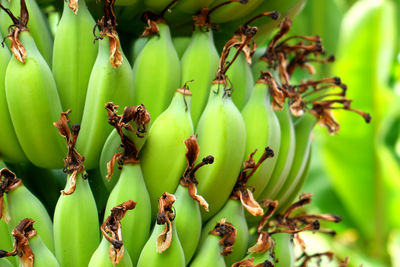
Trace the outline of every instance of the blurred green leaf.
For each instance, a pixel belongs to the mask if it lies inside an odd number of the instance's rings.
[[[383,0],[362,0],[353,5],[351,9],[347,12],[342,22],[341,33],[336,61],[333,73],[341,78],[344,83],[348,85],[348,97],[354,100],[352,106],[370,113],[373,119],[370,125],[365,124],[363,120],[356,115],[348,112],[337,112],[336,116],[341,125],[341,129],[338,135],[326,138],[323,147],[323,159],[329,176],[337,194],[361,232],[363,238],[374,241],[369,243],[371,252],[378,256],[383,254],[384,237],[387,233],[386,220],[394,220],[387,215],[384,205],[391,202],[385,191],[386,178],[389,174],[385,173],[385,169],[396,169],[396,161],[386,161],[387,155],[383,150],[385,135],[384,129],[388,129],[388,118],[394,114],[390,105],[394,95],[387,88],[392,60],[394,55],[396,35],[394,6],[392,2]]]

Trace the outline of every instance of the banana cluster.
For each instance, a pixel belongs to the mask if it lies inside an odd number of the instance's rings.
[[[6,37],[5,46],[0,49],[0,120],[2,127],[0,134],[0,265],[32,267],[73,266],[271,266],[294,266],[292,240],[302,230],[319,230],[318,219],[339,221],[326,216],[309,216],[307,220],[290,216],[292,211],[307,202],[309,198],[302,196],[300,204],[291,204],[296,199],[307,176],[311,155],[311,133],[317,122],[326,127],[331,134],[340,129],[332,114],[333,109],[351,110],[370,120],[369,115],[350,107],[351,100],[346,98],[346,86],[336,77],[295,82],[295,70],[302,69],[314,74],[310,61],[330,62],[333,58],[315,59],[324,53],[319,37],[297,36],[287,37],[292,21],[287,15],[293,15],[304,5],[304,0],[277,1],[263,0],[203,0],[199,1],[104,0],[102,8],[93,1],[76,0],[64,1],[62,8],[48,0],[0,0],[0,37]],[[59,190],[58,171],[49,169],[62,169],[66,175],[61,180],[63,189],[52,205],[45,205],[23,184],[39,186],[44,194]],[[57,23],[51,15],[46,19],[41,8],[50,4],[62,16]],[[49,177],[35,180],[28,169],[46,169]],[[265,228],[268,220],[277,230],[269,233]],[[139,38],[134,38],[142,28],[146,26]],[[275,210],[285,215],[273,217]],[[101,17],[96,23],[93,16]],[[101,194],[94,194],[101,187]],[[220,23],[217,31],[214,23]]]

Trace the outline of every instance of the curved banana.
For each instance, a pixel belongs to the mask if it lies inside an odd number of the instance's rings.
[[[255,84],[251,97],[241,112],[246,126],[246,146],[245,155],[249,155],[254,149],[258,149],[254,157],[258,158],[263,152],[260,150],[268,146],[273,150],[274,156],[270,159],[264,162],[248,181],[247,185],[254,188],[253,195],[257,200],[269,181],[279,156],[279,151],[281,143],[281,129],[276,115],[272,108],[270,97],[271,97],[268,91],[268,83],[264,76],[261,76]]]
[[[12,23],[12,22],[6,12],[2,12],[1,10],[0,15],[0,34],[3,36],[7,36],[9,32],[8,26],[9,27]],[[0,4],[4,7],[7,8],[9,8],[9,2],[6,0],[0,0]],[[9,45],[9,43],[6,44]]]
[[[190,113],[191,92],[185,88],[178,89],[168,108],[154,122],[150,129],[148,137],[141,156],[141,163],[143,174],[151,200],[152,211],[153,219],[157,211],[157,197],[164,192],[174,192],[178,186],[180,177],[184,170],[186,161],[184,156],[186,151],[184,142],[189,136],[193,135],[193,128]],[[171,156],[175,157],[172,160]]]
[[[203,110],[204,110],[209,93],[210,85],[218,68],[219,56],[214,43],[213,34],[209,21],[209,17],[208,9],[203,9],[195,22],[195,27],[192,35],[190,44],[185,51],[182,57],[181,62],[182,75],[181,80],[182,84],[192,79],[191,90],[193,96],[191,108],[191,114],[194,126],[196,126]]]
[[[61,191],[61,195],[56,205],[54,215],[54,232],[55,254],[61,266],[66,266],[87,267],[91,256],[96,249],[99,243],[99,227],[98,214],[95,200],[92,193],[83,164],[84,158],[76,151],[75,146],[76,141],[79,131],[79,126],[75,125],[70,130],[68,124],[69,121],[68,112],[63,112],[60,119],[54,124],[66,141],[69,150],[67,156],[64,161],[65,165],[64,170],[68,173],[67,182],[64,190]]]
[[[192,40],[193,39],[189,36],[174,36],[176,37],[172,37],[172,41],[179,58],[181,59]],[[184,82],[191,80],[189,79]],[[182,71],[184,70],[182,66]],[[141,38],[137,39],[140,40]]]
[[[125,216],[127,211],[134,209],[136,205],[136,201],[128,200],[119,205],[111,209],[111,214],[104,222],[101,227],[101,231],[103,235],[103,238],[99,246],[96,250],[92,256],[88,266],[91,267],[110,267],[114,266],[127,267],[131,267],[133,266],[128,252],[124,250],[124,246],[121,228],[121,221]]]
[[[138,57],[143,48],[146,44],[148,40],[148,37],[141,37],[143,38],[138,38],[132,43],[131,48],[131,59],[132,65],[133,67],[134,63]]]
[[[18,255],[19,261],[21,266],[42,267],[51,266],[58,267],[60,266],[52,252],[48,249],[35,229],[33,228],[34,220],[29,218],[25,218],[20,221],[11,232],[15,240],[14,245],[14,249],[9,252],[2,251],[1,256],[13,256]]]
[[[149,18],[146,22],[150,25],[142,36],[149,36],[149,39],[139,54],[133,66],[133,75],[135,91],[135,104],[145,104],[154,121],[166,109],[172,98],[175,90],[180,86],[180,61],[172,42],[169,27],[163,19],[158,17],[155,22]]]
[[[213,227],[211,227],[210,231],[205,233],[205,237],[204,241],[200,246],[193,260],[189,266],[194,267],[210,266],[223,267],[227,266],[225,263],[225,257],[230,254],[233,250],[232,246],[236,243],[236,226],[231,223],[226,221],[226,218],[221,218],[221,220],[213,223]]]
[[[13,248],[13,243],[11,239],[11,235],[6,222],[4,218],[0,218],[0,250],[11,251]],[[4,266],[7,267],[9,266],[5,264],[11,264],[11,266],[17,265],[16,264],[15,258],[12,258],[4,259],[0,257],[0,266]],[[2,213],[6,212],[4,209]]]
[[[2,123],[0,135],[0,154],[3,160],[13,163],[19,163],[27,161],[26,157],[20,146],[13,127],[9,111],[7,104],[5,88],[5,79],[6,69],[11,57],[10,52],[7,47],[3,47],[5,48],[0,48],[0,120]],[[3,39],[1,33],[0,34],[0,39]],[[5,12],[0,11],[1,14]]]
[[[0,258],[0,266],[5,267],[15,267],[15,265],[11,263],[8,259],[4,258]]]
[[[35,0],[22,0],[25,2],[29,15],[29,21],[27,24],[30,34],[31,34],[38,49],[48,65],[51,65],[52,60],[53,42],[53,38],[46,20],[39,6]],[[22,1],[14,0],[9,2],[9,9],[16,15],[20,10]],[[10,20],[6,25],[8,26],[12,24]]]
[[[276,245],[274,249],[275,253],[275,258],[274,263],[276,267],[294,267],[295,261],[294,247],[293,246],[292,235],[287,233],[281,233],[273,236]]]
[[[31,35],[27,28],[21,29],[17,26],[12,32],[16,31],[20,34],[14,34],[10,33],[9,37],[13,48],[14,57],[12,57],[7,67],[5,79],[6,93],[7,101],[14,129],[20,144],[27,158],[34,164],[40,167],[47,168],[60,168],[62,165],[62,159],[66,152],[65,147],[57,135],[57,130],[51,126],[62,110],[55,83],[51,71],[46,62],[39,52]],[[21,10],[20,19],[9,13],[15,23],[19,24],[22,27],[26,27],[28,18],[27,10],[25,4]]]
[[[281,130],[281,143],[279,151],[279,156],[277,159],[273,173],[268,183],[265,188],[259,196],[258,199],[275,199],[275,198],[289,173],[293,161],[296,143],[295,134],[293,123],[289,109],[289,107],[285,104],[283,110],[275,111],[276,115],[278,119]]]
[[[6,189],[0,196],[0,200],[4,197],[3,194],[6,193],[7,200],[7,204],[6,208],[7,214],[4,214],[1,210],[5,211],[4,206],[0,207],[0,215],[2,215],[2,219],[9,220],[8,227],[10,232],[23,219],[27,217],[34,219],[36,222],[36,228],[47,247],[52,251],[54,251],[53,231],[52,232],[53,226],[50,216],[45,208],[38,198],[37,198],[23,185],[21,180],[17,178],[15,174],[6,168],[0,169],[0,178],[3,178],[2,181],[1,187]]]
[[[79,0],[79,10],[77,5],[72,7],[74,1],[70,0],[71,3],[65,1],[62,16],[59,22],[54,42],[53,53],[52,71],[55,79],[62,106],[65,110],[70,109],[74,112],[71,117],[71,123],[78,125],[81,121],[89,79],[98,50],[98,44],[93,44],[92,30],[95,23],[88,9],[84,0]]]
[[[77,149],[85,158],[85,165],[87,169],[92,169],[96,167],[99,161],[101,150],[106,140],[113,128],[107,124],[107,114],[104,109],[104,105],[108,102],[113,102],[123,107],[132,105],[134,92],[133,82],[130,64],[124,55],[119,45],[119,39],[115,30],[116,24],[116,20],[113,9],[113,2],[104,1],[105,9],[109,10],[98,24],[100,27],[100,43],[97,57],[90,76],[81,125],[81,132],[77,141]]]
[[[166,192],[159,199],[159,209],[157,219],[151,235],[140,254],[140,255],[137,267],[155,267],[162,266],[185,267],[185,259],[183,250],[178,237],[174,220],[175,216],[172,206],[176,199],[173,195]]]
[[[217,23],[221,23],[230,21],[244,17],[250,13],[258,7],[264,0],[231,0],[232,4],[222,6],[212,13],[211,18],[213,22]],[[212,3],[211,7],[213,8],[228,1],[226,0],[217,0]]]
[[[181,178],[180,183],[175,193],[176,200],[174,205],[176,214],[180,214],[175,219],[176,228],[185,256],[185,264],[188,265],[197,247],[201,233],[202,223],[199,203],[207,212],[208,208],[208,203],[201,196],[197,195],[197,190],[196,186],[198,182],[195,177],[196,171],[201,167],[208,164],[212,164],[214,159],[211,155],[205,158],[196,166],[194,164],[196,160],[200,149],[196,140],[197,136],[192,136],[185,140],[187,151],[186,155],[187,165],[186,169]]]
[[[120,153],[115,154],[109,162],[108,171],[108,177],[112,176],[114,162],[118,161],[121,172],[119,179],[109,196],[106,207],[106,211],[110,210],[120,203],[133,199],[138,203],[134,212],[126,214],[124,220],[125,227],[121,230],[124,237],[124,245],[130,256],[132,264],[136,265],[140,252],[147,240],[149,235],[151,222],[151,206],[149,197],[138,158],[138,151],[134,142],[123,133],[122,127],[131,121],[124,121],[125,118],[133,118],[140,117],[143,121],[134,121],[141,126],[143,122],[148,123],[149,119],[149,115],[145,109],[135,107],[126,107],[123,115],[116,115],[114,106],[111,105],[107,107],[108,111],[109,122],[115,127],[120,137],[120,141],[124,150]],[[133,111],[129,115],[127,111]],[[109,215],[105,212],[105,218]]]
[[[306,167],[309,158],[309,154],[311,149],[311,134],[313,129],[317,122],[317,118],[313,115],[307,112],[295,122],[295,133],[296,143],[294,156],[292,165],[289,173],[286,180],[282,185],[279,192],[276,196],[276,199],[281,203],[285,203],[289,198],[299,183]]]

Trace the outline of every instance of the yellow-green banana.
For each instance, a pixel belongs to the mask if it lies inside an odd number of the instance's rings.
[[[186,158],[187,162],[187,166],[183,174],[178,187],[175,193],[176,201],[174,206],[176,213],[179,214],[175,219],[176,227],[180,242],[184,251],[186,265],[189,263],[197,247],[201,233],[202,223],[199,203],[207,212],[208,208],[208,204],[205,199],[198,195],[196,185],[197,187],[198,182],[195,177],[196,171],[201,167],[208,164],[212,164],[214,159],[212,156],[208,156],[201,161],[198,165],[194,165],[200,149],[198,145],[196,136],[192,136],[185,140],[185,144],[187,149]]]
[[[84,158],[76,151],[75,146],[76,141],[79,131],[79,125],[73,125],[70,130],[68,124],[69,121],[68,112],[63,112],[60,119],[54,124],[59,131],[61,136],[67,141],[68,153],[64,161],[65,163],[64,171],[68,173],[67,182],[64,190],[61,191],[61,195],[56,205],[53,219],[54,225],[53,229],[54,233],[55,253],[61,267],[65,266],[87,267],[91,256],[98,246],[99,242],[99,225],[98,214],[95,200],[92,193],[83,164]]]
[[[233,0],[231,4],[222,6],[212,13],[211,18],[213,22],[217,23],[221,23],[226,22],[244,17],[251,12],[257,8],[264,0]],[[212,3],[211,7],[213,8],[228,1],[224,0],[217,0]]]
[[[140,254],[140,255],[137,267],[156,267],[160,266],[183,267],[185,266],[185,259],[183,250],[178,237],[174,220],[175,216],[174,211],[172,206],[176,199],[173,195],[166,192],[159,199],[159,208],[156,222],[151,235]]]
[[[70,109],[74,112],[71,116],[71,122],[75,124],[80,123],[81,121],[90,74],[97,55],[98,47],[97,43],[93,44],[92,30],[95,23],[88,9],[84,0],[79,0],[79,10],[77,5],[70,7],[75,1],[64,2],[63,13],[56,32],[54,43],[52,69],[60,98],[64,110]]]
[[[281,144],[278,152],[279,156],[277,160],[271,177],[268,183],[261,194],[259,195],[258,199],[275,199],[275,198],[289,173],[293,161],[296,143],[294,127],[288,105],[284,105],[283,110],[275,111],[278,119],[281,130]]]
[[[207,9],[202,10],[206,10],[200,14],[195,22],[195,27],[192,35],[190,44],[185,51],[182,57],[181,62],[182,75],[181,80],[182,84],[192,79],[191,90],[193,96],[191,108],[191,115],[195,128],[206,104],[209,91],[210,85],[218,68],[219,56],[215,46],[211,26],[208,22],[209,19]]]
[[[40,167],[49,168],[60,168],[62,165],[62,159],[65,154],[66,149],[57,135],[57,130],[52,127],[52,123],[56,120],[62,110],[55,82],[49,67],[37,48],[34,40],[26,27],[29,18],[24,0],[22,0],[22,5],[20,18],[16,18],[13,14],[9,13],[15,23],[20,26],[13,28],[12,36],[9,37],[13,47],[12,51],[14,55],[8,64],[5,79],[6,94],[8,106],[15,132],[22,149],[29,160],[34,164]]]
[[[133,66],[133,75],[135,91],[135,104],[145,104],[154,122],[157,117],[166,109],[172,98],[175,90],[180,87],[180,61],[172,42],[169,27],[161,17],[154,21],[149,17],[146,22],[150,24],[150,28],[146,30],[143,36],[149,36],[149,38],[139,54]]]
[[[292,235],[287,233],[281,233],[274,235],[273,238],[275,241],[276,245],[274,249],[275,253],[275,257],[274,263],[276,267],[294,267],[295,261],[294,249],[293,244]]]
[[[38,198],[37,198],[23,185],[21,180],[17,178],[15,174],[6,168],[0,169],[0,177],[1,181],[0,188],[0,201],[5,192],[7,195],[7,204],[6,208],[7,214],[2,213],[3,220],[9,218],[8,226],[10,231],[23,219],[27,217],[34,219],[36,222],[36,227],[43,241],[50,250],[54,251],[53,233],[52,230],[53,227],[52,222],[45,208]],[[0,210],[4,211],[4,203]]]
[[[98,24],[100,27],[100,41],[97,57],[90,76],[81,125],[81,132],[77,142],[77,148],[85,158],[85,165],[87,169],[92,169],[96,167],[99,161],[101,150],[112,128],[107,122],[107,114],[103,107],[108,102],[113,102],[123,107],[132,105],[134,92],[133,82],[130,64],[122,52],[116,30],[116,19],[114,15],[114,1],[104,1],[106,13]]]
[[[232,247],[236,242],[236,233],[237,235],[236,227],[231,223],[226,221],[226,218],[221,218],[221,220],[213,223],[213,227],[205,233],[206,236],[203,243],[199,247],[193,260],[189,266],[194,267],[210,266],[223,267],[227,266],[224,260],[225,256],[229,255],[233,251]]]
[[[115,266],[126,267],[133,267],[128,251],[125,251],[122,232],[121,220],[123,219],[127,211],[134,209],[136,205],[136,202],[129,200],[111,209],[111,214],[104,222],[101,227],[101,231],[103,235],[101,243],[92,256],[90,261],[88,267],[111,267]]]
[[[262,149],[268,146],[274,151],[274,157],[268,160],[264,161],[257,171],[252,176],[246,185],[254,187],[253,196],[257,199],[269,182],[277,160],[279,156],[279,152],[281,141],[281,131],[278,119],[272,108],[270,97],[271,97],[268,91],[268,83],[262,75],[255,85],[251,97],[242,111],[242,115],[246,126],[246,146],[245,155],[249,155],[254,149],[258,149],[255,155],[256,158],[262,155]]]
[[[132,43],[131,48],[131,60],[133,66],[134,64],[134,63],[138,57],[143,48],[146,44],[148,40],[148,37],[141,37],[143,38],[138,38]]]
[[[2,159],[8,162],[14,163],[18,163],[27,161],[26,157],[20,146],[14,130],[9,111],[7,104],[5,88],[5,79],[6,69],[11,57],[10,52],[7,47],[2,47],[4,48],[0,48],[0,120],[2,123],[0,135],[0,155]],[[3,39],[1,33],[0,34],[0,39]],[[1,14],[5,12],[0,11]]]
[[[178,89],[173,98],[170,105],[156,120],[151,127],[149,133],[141,158],[141,163],[144,177],[151,201],[153,219],[157,212],[157,198],[164,192],[174,192],[179,184],[179,180],[185,168],[185,146],[184,141],[193,134],[193,128],[190,113],[191,93],[186,87]]]
[[[181,59],[192,40],[190,36],[174,36],[176,37],[172,37],[172,41],[179,58]],[[181,67],[181,68],[183,72],[183,67]],[[191,80],[189,79],[184,82]]]
[[[52,60],[53,42],[53,38],[46,20],[39,6],[35,0],[24,0],[27,9],[29,14],[29,21],[27,24],[29,31],[33,38],[38,49],[48,65],[51,65]],[[21,8],[22,1],[14,0],[9,2],[9,9],[15,14],[19,12]],[[7,26],[11,25],[13,21],[9,20]]]
[[[15,240],[14,245],[13,251],[8,252],[4,251],[0,251],[0,257],[5,256],[13,256],[17,255],[21,266],[26,267],[42,267],[51,266],[58,267],[60,266],[52,252],[48,249],[42,240],[39,234],[32,225],[36,222],[34,220],[29,218],[25,218],[20,221],[11,232]]]

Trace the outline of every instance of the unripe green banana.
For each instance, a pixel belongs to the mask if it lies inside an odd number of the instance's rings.
[[[195,166],[195,162],[199,152],[199,147],[196,140],[197,136],[192,136],[185,140],[187,151],[186,155],[187,165],[186,169],[181,178],[180,183],[175,193],[176,201],[174,206],[176,213],[180,215],[175,218],[177,232],[184,252],[186,265],[189,263],[196,249],[200,239],[202,224],[200,209],[199,204],[207,211],[208,209],[208,204],[202,197],[197,195],[197,187],[198,182],[195,177],[196,171],[201,167],[208,164],[212,164],[214,159],[211,155],[203,159],[202,162]]]
[[[8,15],[4,12],[0,12],[0,34],[3,36],[7,36],[9,32],[8,29],[8,28],[11,23],[11,22]],[[0,0],[0,4],[4,7],[7,8],[9,8],[9,2],[6,0]]]
[[[13,163],[18,163],[27,161],[26,157],[20,146],[13,127],[7,104],[5,88],[5,79],[6,69],[11,57],[10,52],[7,47],[2,47],[4,48],[0,48],[0,120],[2,123],[0,135],[0,154],[3,160]],[[0,34],[0,39],[3,39],[1,33]],[[0,13],[6,13],[1,11],[0,11]]]
[[[262,153],[262,149],[269,145],[274,153],[274,157],[264,162],[248,181],[247,185],[254,188],[253,196],[257,199],[269,182],[277,160],[279,156],[279,152],[281,141],[281,131],[279,123],[275,113],[272,108],[268,86],[266,80],[261,77],[257,82],[254,87],[251,97],[242,111],[242,115],[246,126],[246,146],[245,155],[249,155],[254,149],[258,149],[254,157],[258,158]]]
[[[133,266],[128,252],[125,251],[123,239],[121,229],[122,229],[121,222],[125,215],[127,211],[135,208],[136,202],[129,200],[111,209],[111,214],[104,222],[101,227],[103,238],[99,246],[93,255],[89,263],[88,267],[113,267],[111,266],[129,267]]]
[[[235,61],[232,65],[227,72],[227,77],[228,75],[232,88],[232,99],[235,104],[239,110],[241,110],[250,97],[252,90],[254,86],[254,79],[249,65],[246,61],[246,55],[242,52]],[[228,58],[228,60],[231,60],[236,52],[236,49],[232,49]]]
[[[232,246],[236,243],[236,238],[237,232],[236,227],[231,223],[226,221],[226,218],[221,218],[221,220],[214,223],[214,227],[211,227],[210,231],[205,232],[205,237],[204,242],[200,245],[198,250],[193,260],[190,265],[190,267],[213,266],[223,267],[226,266],[224,258],[231,253],[233,250]]]
[[[151,126],[147,140],[142,152],[141,163],[144,177],[151,200],[152,211],[153,219],[157,211],[157,197],[164,192],[174,192],[179,184],[179,180],[184,170],[186,161],[184,156],[186,151],[184,141],[193,134],[193,130],[192,121],[190,115],[190,109],[191,93],[186,88],[178,89],[167,110],[162,113]],[[174,157],[171,161],[171,154]]]
[[[279,156],[275,165],[273,173],[269,182],[266,186],[262,193],[259,195],[258,199],[273,199],[275,198],[289,173],[293,161],[296,143],[294,127],[288,105],[284,105],[283,110],[275,112],[279,121],[280,126],[281,130],[281,143],[279,151]]]
[[[62,159],[66,151],[65,147],[60,139],[57,135],[57,130],[50,126],[55,121],[62,110],[55,83],[51,71],[46,62],[39,52],[31,35],[27,30],[20,31],[20,28],[16,27],[13,31],[18,31],[19,35],[16,34],[10,37],[14,55],[7,66],[5,81],[7,101],[13,125],[19,142],[27,158],[34,164],[40,167],[47,168],[60,168],[62,165]],[[28,18],[26,7],[23,5],[20,16],[23,19],[19,19],[12,15],[13,21],[23,27],[26,26]]]
[[[4,258],[0,258],[0,266],[5,267],[15,267],[9,260]]]
[[[311,134],[313,129],[317,122],[317,120],[315,116],[308,112],[306,112],[302,117],[298,118],[295,124],[295,135],[296,141],[295,152],[292,165],[289,173],[286,180],[282,185],[279,192],[276,196],[276,199],[281,203],[285,203],[289,198],[299,183],[306,167],[308,162],[311,144]]]
[[[133,67],[134,63],[138,57],[140,53],[146,44],[149,38],[147,37],[141,37],[143,38],[138,38],[132,43],[131,48],[131,59],[132,65]]]
[[[38,49],[48,65],[51,65],[52,59],[53,39],[46,21],[43,14],[35,0],[28,0],[25,2],[29,15],[29,21],[27,25],[36,45]],[[12,0],[9,5],[9,9],[15,14],[19,12],[21,8],[21,2],[17,0]],[[12,24],[10,19],[6,25],[8,26]]]
[[[69,2],[64,2],[63,13],[56,32],[54,43],[52,71],[56,82],[58,91],[62,105],[65,110],[70,109],[74,112],[70,119],[73,124],[78,124],[81,120],[85,102],[86,91],[88,87],[89,78],[93,65],[95,61],[98,49],[98,44],[93,44],[92,30],[95,23],[88,9],[84,0],[79,1],[79,10],[76,5],[72,11]],[[71,4],[73,4],[74,0],[71,0]]]
[[[52,252],[48,249],[42,240],[40,236],[33,227],[33,224],[35,221],[29,218],[25,218],[19,222],[17,226],[12,230],[12,234],[15,240],[14,245],[14,249],[9,252],[4,251],[0,251],[0,257],[9,256],[13,256],[17,255],[19,259],[20,266],[27,267],[42,267],[51,266],[58,267],[60,266]]]
[[[226,22],[244,17],[250,13],[258,7],[264,0],[234,0],[232,4],[226,5],[213,12],[211,16],[212,21],[216,23],[221,23]],[[212,8],[223,3],[227,0],[215,0],[211,6]]]
[[[192,15],[198,13],[203,7],[207,7],[211,5],[210,4],[214,2],[214,0],[185,0],[183,1],[178,1],[178,2],[174,7],[174,12],[184,13],[185,14]]]
[[[206,107],[199,121],[196,132],[199,135],[198,142],[201,148],[199,158],[201,159],[209,155],[213,155],[215,159],[214,164],[207,168],[203,168],[198,171],[197,176],[200,183],[198,187],[199,194],[203,196],[210,205],[210,212],[206,213],[202,213],[202,220],[206,221],[218,212],[218,211],[224,204],[232,191],[239,173],[244,154],[246,137],[245,126],[242,116],[232,101],[229,92],[225,91],[226,84],[216,81],[211,87],[209,99]]]
[[[0,170],[0,178],[4,178],[2,180],[1,187],[3,192],[0,192],[0,198],[2,198],[3,193],[7,193],[7,211],[10,218],[8,224],[9,232],[23,219],[27,217],[34,219],[36,222],[36,228],[47,247],[52,251],[54,251],[53,233],[52,230],[53,226],[50,217],[42,203],[23,185],[21,180],[16,177],[10,170],[4,168]],[[6,216],[3,213],[2,217]],[[0,210],[4,208],[3,205]]]
[[[176,200],[174,196],[168,193],[164,193],[159,199],[159,210],[156,222],[151,235],[140,254],[140,255],[137,267],[156,267],[160,266],[183,267],[185,266],[185,259],[183,250],[178,237],[174,220],[175,216],[172,205]]]
[[[207,98],[209,94],[210,85],[218,68],[219,56],[214,43],[213,33],[209,25],[196,25],[200,22],[197,22],[191,38],[191,41],[181,59],[182,75],[181,80],[184,84],[186,81],[193,80],[191,87],[191,91],[193,95],[191,110],[191,115],[195,128],[206,104]],[[200,21],[200,17],[205,14],[201,14],[198,18]],[[208,17],[208,13],[204,16]]]
[[[156,34],[150,36],[147,42],[141,51],[136,60],[133,67],[133,73],[135,92],[135,104],[145,104],[153,120],[153,121],[166,109],[172,98],[175,90],[180,86],[180,61],[172,42],[169,27],[163,19],[158,19],[156,22],[149,20]]]
[[[274,249],[275,253],[275,259],[274,263],[276,267],[294,267],[295,261],[294,248],[293,246],[292,235],[287,233],[281,233],[274,235],[273,238],[275,241],[276,245]]]
[[[174,36],[176,37],[172,37],[172,41],[179,58],[181,59],[192,40],[193,39],[189,36]],[[183,66],[182,68],[181,66],[182,71],[184,70]],[[187,79],[185,82],[189,80],[191,79]],[[143,38],[139,38],[138,40],[142,39]]]
[[[70,132],[68,124],[69,121],[68,112],[63,112],[60,119],[54,124],[66,141],[69,150],[67,156],[64,160],[65,164],[64,171],[68,173],[67,182],[64,190],[61,191],[61,195],[56,205],[54,215],[54,232],[55,254],[61,266],[66,266],[87,267],[91,256],[96,249],[99,243],[99,224],[96,203],[91,190],[83,164],[84,158],[76,151],[75,146],[79,131],[79,125],[73,125]]]
[[[132,105],[134,92],[131,67],[119,46],[119,39],[115,30],[116,24],[116,19],[114,15],[113,2],[105,2],[105,8],[108,11],[98,24],[100,27],[100,41],[97,57],[90,76],[81,125],[81,132],[77,142],[77,148],[80,153],[85,156],[85,165],[87,169],[92,169],[96,167],[99,161],[101,150],[106,140],[113,128],[107,124],[107,114],[104,110],[105,103],[110,102],[116,103],[122,107]]]
[[[13,249],[13,243],[11,239],[11,235],[9,231],[7,223],[5,220],[5,218],[1,218],[0,221],[0,248],[1,250],[10,251]],[[0,266],[4,266],[7,267],[9,266],[5,264],[11,264],[11,266],[12,266],[16,265],[16,261],[15,258],[10,258],[6,259],[0,258]],[[8,211],[3,210],[3,213]],[[3,201],[5,200],[4,198]]]

